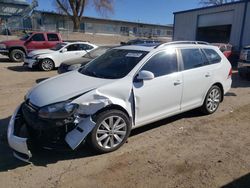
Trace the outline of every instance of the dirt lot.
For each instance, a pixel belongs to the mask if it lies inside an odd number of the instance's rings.
[[[21,103],[26,92],[39,81],[57,74],[56,71],[50,72],[29,71],[23,68],[21,64],[9,62],[1,57],[0,62],[0,179],[1,187],[80,187],[173,187],[177,188],[205,187],[246,188],[250,187],[250,81],[240,79],[235,71],[233,77],[233,86],[216,113],[209,116],[202,116],[198,111],[192,111],[148,125],[133,131],[131,136],[126,144],[116,152],[103,155],[96,155],[86,146],[75,152],[69,153],[40,152],[34,157],[34,164],[26,164],[15,159],[7,144],[6,137],[6,130],[9,119],[16,106]]]

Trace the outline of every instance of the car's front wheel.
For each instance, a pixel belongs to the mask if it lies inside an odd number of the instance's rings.
[[[45,58],[47,59],[43,59],[40,63],[39,66],[40,70],[45,71],[50,71],[54,69],[54,63],[51,59]]]
[[[130,120],[127,115],[123,112],[119,110],[107,110],[97,115],[95,119],[96,125],[96,126],[90,134],[90,142],[93,147],[97,152],[102,153],[112,152],[122,146],[126,141],[130,133],[131,129],[131,124]]]
[[[207,94],[204,102],[202,107],[201,108],[202,112],[205,114],[211,114],[215,112],[218,108],[222,98],[222,92],[220,88],[216,85],[212,86],[209,90]]]

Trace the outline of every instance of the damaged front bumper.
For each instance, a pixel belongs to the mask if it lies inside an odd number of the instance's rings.
[[[24,161],[28,162],[32,155],[28,147],[27,140],[29,139],[24,135],[28,136],[26,131],[23,135],[20,135],[20,131],[16,131],[17,129],[21,130],[22,126],[20,122],[18,122],[20,119],[20,110],[21,104],[15,111],[12,116],[9,123],[8,127],[7,136],[9,145],[14,151],[13,150],[14,154],[15,157]]]
[[[9,123],[8,130],[8,141],[9,145],[13,150],[15,157],[25,162],[29,162],[32,156],[32,149],[34,145],[41,147],[45,149],[57,149],[54,146],[66,144],[64,145],[74,151],[84,140],[88,134],[92,131],[95,126],[95,122],[92,121],[91,116],[87,116],[83,118],[77,117],[70,123],[75,125],[69,129],[66,124],[53,130],[53,126],[50,130],[48,127],[44,130],[41,129],[41,122],[39,118],[33,117],[24,110],[25,109],[24,105],[27,105],[24,103],[18,107],[13,114]],[[49,143],[54,145],[45,145]],[[35,121],[31,120],[35,118]],[[61,132],[60,134],[57,132]]]

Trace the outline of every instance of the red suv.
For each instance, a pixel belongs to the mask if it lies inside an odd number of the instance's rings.
[[[62,42],[62,39],[60,34],[59,33],[51,32],[31,32],[33,33],[28,33],[22,37],[18,40],[12,40],[4,41],[0,42],[0,54],[9,56],[12,62],[13,61],[18,62],[23,61],[24,58],[26,54],[33,50],[42,49],[46,49],[54,47],[57,43]]]

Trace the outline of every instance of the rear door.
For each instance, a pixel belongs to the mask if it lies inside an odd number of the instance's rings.
[[[45,34],[47,35],[47,43],[46,41],[47,48],[51,48],[55,46],[57,43],[61,42],[59,37],[58,34],[54,33],[49,33]]]
[[[181,104],[181,108],[183,111],[197,107],[202,105],[203,104],[203,100],[206,93],[211,85],[212,81],[213,72],[212,68],[209,64],[207,59],[204,53],[198,48],[187,48],[183,49],[180,49],[183,65],[183,94]]]

